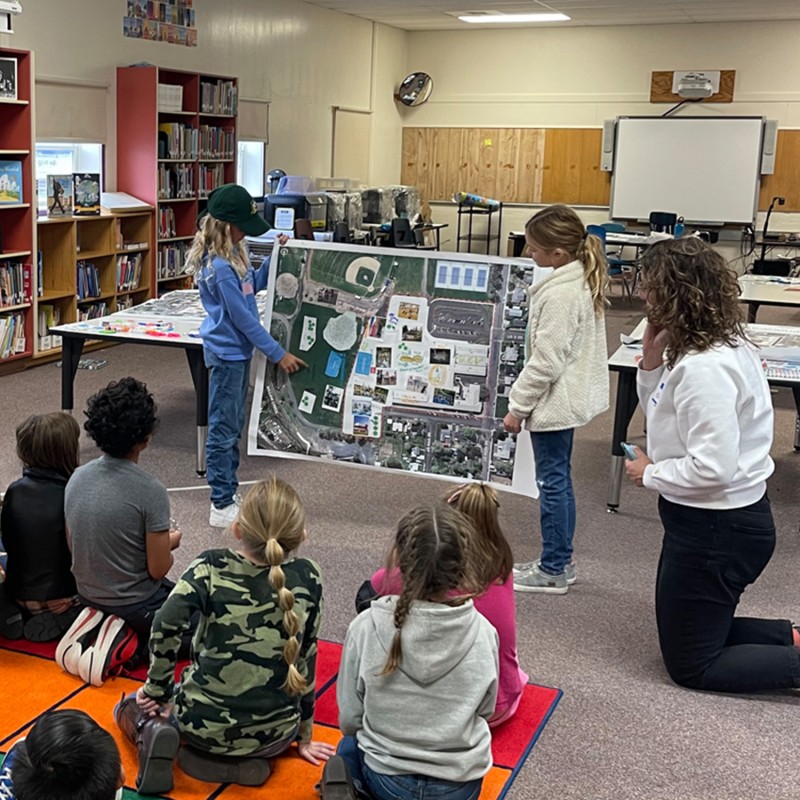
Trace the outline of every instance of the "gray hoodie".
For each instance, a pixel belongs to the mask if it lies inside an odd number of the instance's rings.
[[[397,596],[386,596],[375,601],[349,625],[337,683],[340,728],[345,735],[355,735],[368,767],[381,774],[416,774],[459,782],[477,780],[487,773],[492,765],[490,732],[487,721],[494,711],[498,684],[498,647],[496,630],[469,602],[457,607],[422,601],[414,602],[402,629],[402,662],[392,675],[380,676],[395,632],[393,617]]]

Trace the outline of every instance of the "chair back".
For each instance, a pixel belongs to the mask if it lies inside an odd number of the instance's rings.
[[[625,227],[624,223],[610,221],[602,223],[601,227],[608,233],[625,233]]]
[[[605,247],[606,241],[607,229],[602,225],[589,224],[586,228],[588,234],[593,235],[599,238]]]
[[[650,230],[654,232],[660,232],[674,234],[676,224],[678,220],[678,215],[671,212],[654,212],[649,215]]]
[[[391,235],[390,237],[391,245],[395,247],[415,247],[416,245],[409,220],[406,218],[400,218],[398,217],[391,220]]]
[[[333,242],[347,243],[351,242],[350,231],[346,222],[336,222],[333,233]]]
[[[296,239],[305,240],[314,240],[313,230],[310,219],[300,218],[296,218],[294,224],[294,235]]]

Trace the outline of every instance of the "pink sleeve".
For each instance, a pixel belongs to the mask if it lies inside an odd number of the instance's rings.
[[[399,595],[402,591],[403,585],[401,576],[399,570],[393,569],[389,574],[383,567],[375,572],[370,581],[375,592],[382,596],[389,595]]]

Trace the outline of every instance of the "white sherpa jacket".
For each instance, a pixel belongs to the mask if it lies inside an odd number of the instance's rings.
[[[551,275],[529,288],[529,318],[526,348],[526,364],[514,383],[509,396],[509,411],[524,422],[524,427],[530,431],[560,430],[582,426],[609,407],[609,384],[606,337],[604,316],[595,314],[590,290],[585,280],[583,264],[576,260],[552,271]]]

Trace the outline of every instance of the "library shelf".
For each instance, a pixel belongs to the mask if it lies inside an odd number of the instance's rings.
[[[30,203],[0,203],[0,210],[25,209],[30,208]]]
[[[194,239],[194,234],[189,235],[179,236],[174,237],[160,238],[156,241],[159,243],[165,243],[183,241],[190,240]]]
[[[21,258],[32,255],[30,250],[20,250],[18,251],[6,251],[0,252],[0,261],[5,260],[19,258]]]
[[[0,312],[10,312],[22,310],[31,308],[32,304],[30,301],[25,303],[18,304],[12,305],[0,305]]]
[[[7,156],[16,156],[29,155],[31,150],[24,149],[0,149],[0,156],[5,158]]]
[[[28,106],[30,101],[20,99],[0,98],[0,105],[7,105]]]

